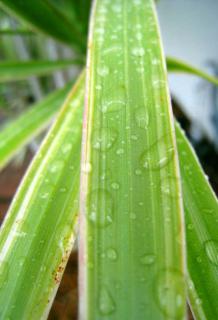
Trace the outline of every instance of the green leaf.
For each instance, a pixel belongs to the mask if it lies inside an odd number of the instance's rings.
[[[72,65],[77,64],[82,64],[82,60],[76,59],[72,60],[66,60],[48,61],[44,60],[34,61],[6,61],[0,62],[0,82],[13,81],[25,79],[34,75],[39,76],[46,75],[51,73],[57,70],[64,69],[65,69]]]
[[[41,147],[30,167],[14,199],[11,207],[2,226],[0,236],[0,311],[1,319],[29,319],[33,320],[46,319],[50,307],[60,281],[74,242],[77,222],[79,173],[78,166],[80,159],[82,116],[84,96],[83,74],[76,86],[71,92],[62,109],[53,127]]]
[[[106,319],[184,319],[186,315],[186,297],[184,279],[184,227],[178,164],[173,121],[168,89],[163,55],[153,1],[128,0],[116,1],[99,0],[94,2],[91,20],[87,72],[86,106],[84,120],[82,163],[80,225],[80,317],[87,320],[108,318]]]
[[[208,182],[207,178],[204,174],[202,169],[194,152],[184,135],[179,126],[176,126],[177,143],[179,154],[185,212],[188,261],[188,266],[189,276],[188,287],[190,304],[196,319],[208,319],[212,320],[218,319],[218,307],[217,303],[218,291],[218,279],[217,275],[218,265],[218,234],[217,230],[218,220],[218,201]]]
[[[185,62],[174,58],[168,57],[166,59],[167,64],[167,68],[169,72],[181,72],[195,75],[200,77],[216,85],[218,85],[218,80],[217,78],[212,76],[201,70],[196,68],[189,64]]]
[[[32,27],[54,38],[71,46],[76,46],[78,49],[85,50],[85,39],[83,35],[78,28],[76,24],[74,24],[72,20],[69,20],[48,0],[40,0],[22,1],[0,0],[0,2],[4,8],[8,9],[10,12],[23,19]]]
[[[41,101],[32,106],[29,110],[26,111],[17,118],[12,120],[3,127],[0,132],[0,169],[2,169],[12,158],[20,149],[20,148],[26,144],[34,137],[46,127],[54,114],[60,107],[69,91],[72,84],[68,84],[67,86],[62,89],[56,91],[49,95]]]
[[[32,30],[22,29],[17,29],[15,30],[7,28],[3,28],[5,29],[0,29],[0,33],[1,37],[3,35],[7,36],[6,35],[16,36],[14,35],[30,36],[35,35],[37,34],[31,31]]]

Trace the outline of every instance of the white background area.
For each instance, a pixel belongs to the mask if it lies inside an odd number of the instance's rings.
[[[208,61],[212,60],[218,63],[218,0],[160,0],[157,5],[159,18],[165,53],[167,55],[182,59],[208,72],[212,71],[208,66]],[[183,107],[183,111],[187,114],[190,119],[194,120],[195,125],[194,128],[195,134],[202,132],[206,133],[209,138],[217,141],[211,122],[212,105],[209,98],[210,84],[205,81],[193,76],[181,74],[170,74],[169,77],[170,88],[172,93]]]

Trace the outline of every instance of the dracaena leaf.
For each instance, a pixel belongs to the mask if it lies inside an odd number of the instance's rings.
[[[106,317],[110,319],[165,319],[169,318],[184,319],[186,314],[186,301],[184,279],[184,269],[185,261],[184,250],[183,217],[177,155],[165,68],[155,10],[152,1],[129,0],[115,1],[94,1],[91,19],[88,51],[86,104],[84,120],[82,175],[81,193],[80,248],[80,318],[91,320]]]

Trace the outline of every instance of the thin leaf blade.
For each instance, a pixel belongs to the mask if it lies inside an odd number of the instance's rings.
[[[46,60],[32,61],[6,61],[0,62],[0,83],[3,82],[22,80],[32,76],[40,76],[49,74],[57,70],[65,69],[69,67],[70,66],[77,64],[83,64],[81,63],[83,62],[78,59],[74,59],[76,60],[64,60],[50,61]]]
[[[80,32],[77,27],[77,25],[73,24],[73,21],[69,21],[60,11],[55,8],[49,0],[39,0],[23,1],[19,1],[1,0],[0,2],[4,7],[17,16],[23,19],[32,27],[49,35],[54,38],[71,46],[75,46],[81,50],[85,50],[84,36]]]
[[[2,169],[13,157],[18,151],[47,126],[49,122],[60,107],[70,89],[71,85],[72,84],[68,84],[67,86],[54,92],[48,96],[38,103],[34,105],[28,110],[17,118],[12,120],[3,127],[0,132],[0,169]]]
[[[218,85],[218,79],[215,77],[191,65],[184,61],[176,59],[171,57],[167,57],[166,59],[167,67],[169,72],[181,72],[190,74],[198,76],[216,85]]]
[[[207,180],[196,156],[191,146],[177,123],[176,128],[177,143],[179,154],[184,200],[185,216],[186,226],[188,267],[189,275],[188,286],[190,305],[196,318],[201,320],[208,319],[217,319],[218,315],[217,299],[218,293],[218,281],[217,274],[218,262],[217,258],[218,242],[217,226],[218,220],[218,201]]]
[[[2,318],[21,319],[45,319],[47,315],[59,284],[68,258],[74,243],[78,212],[78,189],[79,179],[78,168],[73,166],[80,163],[81,133],[84,91],[83,78],[84,74],[75,87],[71,92],[56,122],[41,147],[29,169],[17,193],[1,228],[0,237],[0,313]]]

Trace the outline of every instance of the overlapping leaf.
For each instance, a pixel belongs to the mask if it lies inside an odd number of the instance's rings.
[[[206,319],[214,320],[218,318],[218,308],[217,304],[218,288],[218,279],[217,275],[218,269],[218,235],[217,231],[218,219],[218,202],[201,168],[196,156],[178,125],[176,127],[177,143],[179,154],[183,191],[183,198],[185,210],[186,233],[187,239],[188,266],[189,278],[188,284],[190,305],[196,318],[201,320]]]
[[[60,107],[64,100],[72,85],[69,84],[64,88],[56,91],[49,95],[41,101],[37,103],[30,108],[24,113],[16,119],[12,120],[3,127],[0,132],[0,169],[4,167],[20,149],[20,148],[26,144],[41,131],[43,130]]]
[[[11,207],[1,228],[0,240],[0,314],[2,319],[38,319],[45,318],[48,312],[74,242],[78,210],[78,197],[79,171],[73,164],[80,164],[81,133],[84,92],[82,76],[76,86],[71,92],[65,104],[52,129],[45,140],[27,173],[14,199]]]
[[[17,1],[1,0],[0,3],[4,5],[5,8],[10,10],[14,14],[23,19],[32,27],[49,35],[62,42],[66,43],[71,46],[74,46],[81,50],[85,50],[85,39],[83,35],[80,31],[77,25],[73,21],[68,19],[65,15],[52,4],[52,1],[46,0]]]
[[[77,59],[73,60],[69,60],[46,61],[8,61],[0,62],[0,82],[14,81],[28,78],[29,77],[34,75],[37,76],[46,75],[51,73],[57,70],[64,69],[75,64],[81,64],[82,62],[81,60]]]

